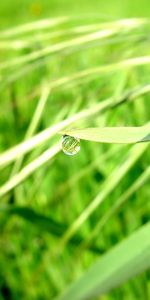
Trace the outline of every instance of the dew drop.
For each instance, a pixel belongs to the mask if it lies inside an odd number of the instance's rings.
[[[67,135],[63,135],[62,138],[62,149],[65,154],[68,155],[72,156],[76,154],[80,151],[80,139],[72,137],[72,136]]]

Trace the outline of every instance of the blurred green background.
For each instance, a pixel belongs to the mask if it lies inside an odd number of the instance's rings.
[[[138,147],[133,150],[132,146],[108,145],[81,141],[81,152],[75,157],[67,157],[61,151],[44,165],[29,176],[20,185],[1,197],[0,216],[0,300],[7,299],[13,300],[52,299],[66,289],[67,285],[80,276],[96,259],[149,220],[150,210],[149,176],[137,189],[133,184],[146,172],[150,159],[149,146],[138,156]],[[146,0],[121,1],[117,0],[106,1],[102,0],[73,1],[55,0],[31,1],[27,0],[17,1],[4,0],[0,4],[0,64],[1,68],[0,79],[0,151],[2,152],[23,141],[28,128],[43,92],[43,81],[49,87],[54,80],[70,77],[75,73],[99,66],[114,64],[114,69],[109,72],[101,72],[95,76],[79,80],[74,79],[70,84],[59,85],[49,93],[45,106],[35,130],[32,135],[62,121],[87,108],[89,109],[100,102],[112,96],[117,97],[124,95],[124,92],[149,84],[150,69],[148,64],[127,68],[123,67],[115,71],[115,64],[124,60],[149,55],[149,25],[133,29],[118,29],[117,34],[99,43],[91,41],[81,47],[80,43],[71,48],[44,56],[22,63],[18,62],[19,58],[29,55],[44,48],[83,36],[88,32],[80,31],[82,26],[97,24],[101,29],[105,29],[105,22],[112,22],[117,19],[130,18],[149,17],[150,11],[150,2]],[[150,118],[150,108],[149,95],[145,94],[132,103],[127,103],[77,122],[75,127],[122,126],[140,126],[148,122]],[[105,300],[114,299],[123,300],[150,300],[150,284],[149,273],[146,272],[99,299]],[[66,231],[90,204],[97,195],[101,195],[106,192],[105,201],[86,220],[68,242],[61,248],[62,238]],[[11,30],[17,26],[27,23],[58,16],[70,16],[70,21],[51,27],[12,34]],[[25,156],[18,170],[19,171],[60,140],[59,134],[54,137]],[[96,233],[90,244],[85,245],[103,216],[107,215],[113,206],[125,193],[126,203],[111,217],[106,218],[101,230],[97,229]],[[1,171],[0,178],[1,186],[15,175],[13,163]],[[121,170],[132,157],[136,160],[129,166],[124,174],[120,175]],[[13,60],[17,61],[12,66],[8,64]],[[78,32],[68,30],[78,28]],[[57,32],[65,30],[61,35]],[[10,29],[8,36],[6,29]],[[20,47],[16,47],[18,40]]]
[[[46,1],[48,0],[39,1],[21,0],[23,1],[16,0],[12,3],[13,2],[9,0],[1,2],[0,10],[0,26],[3,27],[8,26],[13,24],[17,24],[30,21],[39,19],[44,17],[45,18],[52,16],[72,15],[91,14],[93,13],[99,15],[99,14],[107,18],[117,18],[140,17],[149,17],[150,13],[150,5],[148,0],[135,0],[131,1],[127,0],[123,1],[115,0],[110,1],[98,0],[89,1],[83,0],[84,1],[60,0],[62,1],[56,0]]]

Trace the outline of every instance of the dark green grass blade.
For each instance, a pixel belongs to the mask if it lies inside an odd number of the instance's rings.
[[[12,206],[14,207],[6,206],[5,208],[0,210],[1,212],[5,212],[10,215],[16,215],[22,218],[36,226],[39,229],[44,232],[48,232],[53,235],[57,237],[61,237],[65,232],[67,228],[67,225],[56,221],[53,218],[45,216],[36,212],[32,209],[26,207]],[[76,246],[79,244],[84,241],[83,237],[79,235],[75,235],[70,241],[70,245],[72,245]],[[104,252],[104,249],[98,247],[91,244],[90,246],[89,244],[89,250],[99,254]]]

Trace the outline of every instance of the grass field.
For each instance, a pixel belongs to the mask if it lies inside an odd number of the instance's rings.
[[[73,156],[65,155],[62,150],[62,132],[73,129],[113,127],[149,126],[150,118],[150,34],[150,22],[149,18],[150,6],[149,1],[118,1],[114,0],[109,3],[105,1],[38,1],[13,1],[7,0],[0,4],[0,154],[0,300],[8,299],[13,300],[56,299],[76,300],[80,299],[125,300],[150,300],[150,274],[148,269],[150,265],[149,223],[150,215],[150,159],[149,142],[133,144],[101,143],[81,139],[79,153]],[[94,276],[100,277],[107,275],[106,282],[101,280],[100,290],[91,293]],[[88,276],[87,270],[94,265],[99,261],[99,268]],[[85,278],[71,289],[66,292],[69,285],[81,279],[84,273]],[[119,244],[118,256],[109,254],[116,249]],[[80,288],[88,294],[80,297]],[[137,249],[141,249],[140,255]]]

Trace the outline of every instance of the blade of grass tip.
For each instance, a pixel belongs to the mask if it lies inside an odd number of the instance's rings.
[[[26,166],[18,173],[15,175],[2,186],[0,188],[0,197],[4,196],[5,195],[14,188],[21,183],[27,178],[40,167],[42,166],[49,161],[61,150],[61,146],[60,143],[58,143],[54,145],[54,146],[47,150],[41,155]]]
[[[59,25],[68,21],[69,19],[69,17],[57,17],[59,18],[54,18],[41,20],[36,22],[27,23],[27,24],[20,25],[16,27],[1,31],[0,30],[0,34],[1,38],[6,37],[13,37],[20,34],[26,33],[31,31],[40,30],[53,27]]]
[[[133,89],[123,94],[123,96],[118,97],[118,99],[111,98],[101,102],[101,103],[97,104],[91,108],[90,109],[86,109],[55,125],[42,131],[42,132],[36,135],[30,139],[16,146],[0,155],[0,167],[6,166],[21,155],[25,154],[39,145],[40,145],[48,140],[57,133],[66,127],[78,121],[92,116],[101,111],[102,112],[107,109],[115,107],[127,101],[131,101],[135,100],[138,96],[144,95],[146,93],[150,92],[150,85],[146,85],[135,89]]]
[[[123,143],[127,144],[141,142],[146,142],[150,141],[150,128],[147,126],[141,126],[137,127],[111,127],[97,128],[93,128],[77,129],[65,130],[61,132],[60,133],[64,135],[68,135],[77,138],[85,140],[103,143]]]
[[[42,85],[42,87],[41,96],[39,100],[36,108],[34,113],[30,124],[25,135],[25,140],[26,140],[33,136],[36,131],[36,130],[38,126],[47,102],[49,94],[50,94],[50,90],[48,85],[47,85],[45,81]],[[16,173],[18,172],[22,164],[24,156],[20,156],[16,162],[15,163],[12,170],[11,174],[10,178],[11,177]]]
[[[60,250],[61,251],[64,247],[68,241],[79,229],[82,225],[101,204],[115,188],[134,165],[139,158],[141,157],[148,147],[148,143],[144,143],[146,144],[137,144],[133,146],[132,147],[129,151],[128,154],[128,158],[124,161],[125,162],[120,164],[120,166],[115,169],[106,180],[102,186],[100,191],[96,197],[94,199],[84,210],[68,229],[60,242],[61,245]]]
[[[100,219],[96,225],[96,227],[90,232],[90,236],[88,236],[87,240],[81,244],[78,250],[84,249],[88,247],[88,244],[91,244],[92,240],[98,236],[100,232],[107,223],[112,216],[119,210],[132,195],[142,187],[143,187],[145,183],[149,180],[150,176],[150,167],[148,167],[137,179],[132,185],[132,186],[127,189],[115,203],[111,205],[109,211]]]

